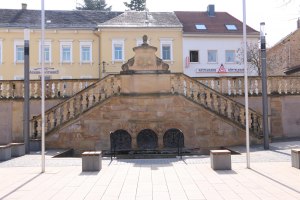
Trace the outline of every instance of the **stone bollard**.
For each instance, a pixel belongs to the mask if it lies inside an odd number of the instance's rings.
[[[211,165],[212,169],[217,170],[231,170],[231,152],[228,150],[210,150],[210,155]]]
[[[0,161],[5,161],[11,159],[11,147],[8,143],[8,145],[0,145]]]
[[[83,153],[82,154],[82,171],[100,171],[102,167],[102,155],[101,151],[88,151]]]
[[[294,167],[300,169],[300,149],[292,149],[291,151],[291,155],[292,167]]]

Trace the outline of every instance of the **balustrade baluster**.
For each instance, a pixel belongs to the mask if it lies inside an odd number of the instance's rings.
[[[240,123],[243,125],[245,125],[245,109],[243,107],[239,107],[240,115],[239,113],[240,118],[239,116],[240,120]]]
[[[267,80],[267,94],[271,94],[272,90],[272,82],[269,77]]]
[[[232,102],[228,100],[227,101],[227,106],[226,110],[227,114],[227,117],[231,119],[233,118],[232,111]]]
[[[232,83],[230,79],[228,81],[228,95],[231,95],[232,93]]]
[[[68,104],[63,104],[62,107],[63,111],[62,109],[62,123],[66,122],[68,119],[68,115],[69,111],[68,108]]]
[[[87,108],[89,108],[93,106],[93,98],[94,100],[93,96],[94,98],[93,92],[94,91],[90,89],[87,93],[87,100],[88,104],[87,102]]]
[[[40,138],[41,137],[42,129],[42,121],[41,118],[37,119],[35,123],[37,124],[35,124],[36,128],[35,127],[36,132],[34,132],[34,138],[37,139],[35,138]]]
[[[54,98],[56,97],[56,86],[55,82],[52,82],[51,87],[51,97]]]
[[[56,107],[56,126],[59,126],[62,122],[62,107],[58,107],[57,109]]]
[[[10,93],[10,85],[8,82],[6,85],[6,96],[4,97],[9,98],[10,98],[11,94]]]
[[[38,90],[38,84],[36,81],[34,84],[34,88],[33,95],[34,93],[34,98],[38,98],[39,97]]]
[[[204,93],[205,91],[206,101],[206,105],[209,109],[210,108],[212,107],[211,102],[211,94],[209,90],[205,88]]]
[[[218,102],[218,97],[213,91],[212,96],[212,109],[217,112],[219,113]]]
[[[69,105],[69,118],[73,118],[75,115],[75,107],[74,109],[75,105],[75,102],[76,104],[75,99],[76,98],[72,98],[71,100],[70,98]]]
[[[282,92],[282,80],[281,80],[277,83],[279,84],[278,87],[278,93],[281,94]]]
[[[220,114],[225,115],[223,116],[227,116],[226,109],[226,100],[222,97],[220,97]]]
[[[287,80],[283,80],[284,88],[284,93],[287,94],[288,94],[288,85]]]

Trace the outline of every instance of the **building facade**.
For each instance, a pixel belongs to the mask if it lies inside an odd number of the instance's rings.
[[[183,59],[184,73],[192,77],[223,76],[242,76],[244,72],[244,68],[242,60],[243,30],[242,26],[243,26],[242,22],[225,12],[215,12],[215,8],[214,5],[209,5],[206,12],[198,12],[176,11],[175,13],[183,25]],[[255,30],[248,26],[247,27],[247,43],[258,45],[259,33]],[[255,71],[250,71],[250,74],[256,75]]]
[[[298,19],[297,24],[297,29],[293,32],[282,39],[272,47],[267,50],[267,62],[268,66],[267,71],[269,75],[293,75],[300,74],[300,47],[299,49],[300,43],[300,19]]]
[[[147,34],[149,38],[149,42],[154,45],[162,47],[157,50],[158,56],[163,55],[164,60],[170,64],[172,72],[182,72],[182,57],[181,53],[182,45],[182,26],[173,12],[166,13],[144,12],[113,12],[91,11],[46,11],[45,16],[46,20],[45,41],[44,53],[45,57],[45,71],[46,79],[96,79],[101,78],[110,73],[119,73],[121,70],[121,65],[133,56],[131,49],[141,43],[143,35]],[[41,74],[41,46],[40,11],[36,10],[27,10],[25,5],[20,9],[0,9],[0,80],[17,80],[24,79],[24,29],[30,29],[30,79],[39,79]]]

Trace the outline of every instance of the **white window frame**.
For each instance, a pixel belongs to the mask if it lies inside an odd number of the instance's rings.
[[[92,52],[92,41],[80,41],[80,64],[85,63],[87,63],[92,64],[93,60],[91,59],[93,58],[92,55],[93,55]],[[90,54],[89,56],[89,60],[83,60],[82,52],[83,54],[82,48],[84,47],[88,47],[90,49],[89,54]]]
[[[171,38],[161,38],[160,41],[160,55],[161,59],[165,60],[163,61],[168,61],[172,63],[173,63],[173,39]],[[169,46],[170,48],[170,59],[163,59],[163,47],[165,46]]]
[[[3,43],[1,38],[0,41],[0,64],[3,64]],[[0,80],[1,80],[1,79],[0,78]]]
[[[22,46],[23,48],[23,53],[24,51],[24,41],[22,40],[15,40],[14,43],[14,64],[20,63],[24,63],[24,52],[23,55],[23,60],[17,60],[17,47]]]
[[[235,57],[236,53],[235,50],[225,50],[225,63],[235,63]],[[232,52],[233,54],[233,61],[227,61],[227,52]]]
[[[73,62],[73,40],[61,40],[60,43],[60,63],[63,64],[72,64]],[[63,58],[63,47],[66,46],[70,46],[70,60],[68,61],[64,61]]]
[[[47,47],[48,45],[49,49],[49,60],[46,60],[46,56],[44,62],[46,63],[52,63],[52,49],[51,40],[45,40],[44,43],[44,47]],[[42,46],[41,41],[40,39],[39,44],[39,62],[40,64],[42,59],[42,55],[41,52],[42,54],[41,44]]]
[[[212,49],[208,50],[207,51],[207,62],[210,63],[218,63],[218,50]],[[216,53],[216,60],[214,61],[210,61],[209,58],[209,52],[211,51],[215,51]]]
[[[125,58],[124,51],[124,39],[113,39],[112,42],[112,63],[119,62],[124,62]],[[122,49],[122,59],[115,59],[115,47],[118,45],[120,45]]]

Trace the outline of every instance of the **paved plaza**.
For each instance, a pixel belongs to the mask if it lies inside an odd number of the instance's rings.
[[[291,157],[290,153],[292,148],[300,148],[300,141],[271,143],[270,150],[265,151],[259,146],[251,147],[251,169],[246,168],[245,147],[233,147],[234,151],[239,151],[241,155],[232,155],[232,170],[225,170],[215,171],[211,169],[209,156],[182,157],[184,159],[134,159],[112,160],[104,157],[102,170],[98,172],[81,172],[81,158],[51,158],[55,151],[48,151],[46,158],[46,173],[40,173],[41,156],[33,152],[31,154],[0,163],[0,199],[43,199],[71,200],[80,199],[87,199],[91,200],[102,199],[110,200],[119,199],[139,199],[143,200],[152,199],[164,200],[169,199],[203,199],[216,200],[220,199],[237,200],[254,200],[258,199],[265,200],[300,200],[300,170],[295,168],[291,167]]]

